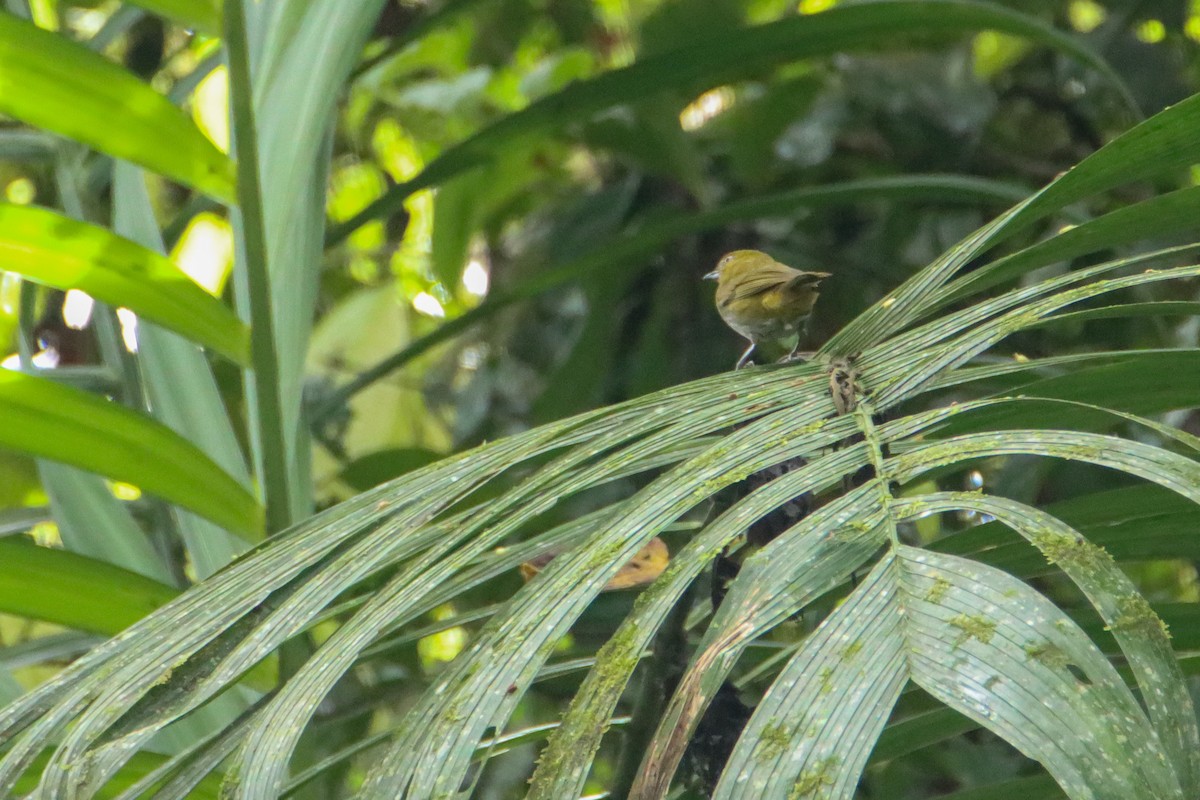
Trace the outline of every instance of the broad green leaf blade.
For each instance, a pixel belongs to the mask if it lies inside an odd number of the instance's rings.
[[[840,474],[857,468],[857,460],[846,450],[787,473],[735,505],[710,524],[673,557],[667,570],[644,594],[637,606],[597,657],[597,664],[578,691],[558,730],[539,759],[528,797],[532,800],[554,800],[559,797],[576,796],[582,791],[591,758],[599,748],[604,721],[613,712],[643,649],[649,646],[657,630],[686,588],[725,545],[766,512],[804,492],[817,490]],[[821,521],[818,517],[802,529],[793,529],[795,536],[808,535],[813,550],[796,558],[806,565],[805,574],[810,584],[798,590],[799,595],[813,595],[833,587],[844,577],[843,557],[853,554],[852,548],[841,548],[835,559],[833,552],[823,552],[816,535]],[[824,435],[840,436],[834,423]]]
[[[1031,588],[1002,572],[958,558],[902,546],[899,550],[901,578],[911,678],[931,695],[990,729],[1030,757],[1041,762],[1069,796],[1099,800],[1138,797],[1185,798],[1154,730],[1114,669],[1085,634],[1055,606]]]
[[[956,463],[976,458],[1006,455],[1025,454],[1067,459],[1106,467],[1153,482],[1200,504],[1200,463],[1156,446],[1115,437],[1084,432],[1055,430],[1014,430],[984,434],[967,434],[931,444],[918,445],[914,449],[895,458],[893,478],[902,482],[912,480],[932,466]]]
[[[1057,518],[1079,531],[1095,544],[1103,548],[1119,561],[1158,560],[1178,558],[1200,561],[1200,542],[1194,534],[1196,505],[1187,499],[1154,484],[1144,484],[1111,491],[1089,493],[1073,499],[1050,505],[1046,510]],[[1038,551],[999,522],[990,522],[949,535],[930,544],[931,549],[979,560],[1024,578],[1053,571]]]
[[[1074,39],[1030,17],[996,6],[958,0],[890,0],[882,2],[837,6],[817,15],[789,16],[772,23],[729,31],[716,40],[701,41],[638,61],[632,65],[575,84],[501,120],[443,153],[413,179],[397,186],[346,223],[331,231],[331,240],[339,241],[366,222],[394,212],[411,193],[434,185],[490,159],[517,138],[560,128],[564,122],[577,120],[608,107],[660,94],[665,88],[695,88],[699,91],[757,73],[773,65],[864,47],[873,47],[904,40],[904,33],[944,36],[989,29],[1025,37],[1054,48],[1101,72],[1114,85],[1121,88],[1121,81],[1101,58]]]
[[[66,465],[39,459],[39,470],[63,544],[68,550],[116,565],[164,583],[171,583],[171,576],[163,560],[155,550],[147,534],[138,526],[126,504],[117,499],[101,477]]]
[[[293,686],[286,687],[241,755],[238,778],[243,798],[266,798],[285,777],[287,754],[296,746],[297,726],[279,724],[281,719],[309,718],[336,680],[352,663],[345,658],[369,643],[387,622],[401,617],[452,576],[500,542],[519,525],[585,485],[610,480],[649,453],[660,453],[726,426],[731,413],[719,404],[691,410],[686,419],[672,419],[669,414],[646,413],[646,408],[659,409],[655,396],[622,407],[623,425],[610,416],[595,435],[505,495],[465,525],[447,531],[427,556],[414,560],[329,641],[340,645],[322,650],[306,663]],[[527,613],[506,618],[507,625],[521,626],[522,633],[488,630],[472,648],[472,657],[456,663],[425,698],[411,716],[425,722],[405,729],[367,791],[391,795],[410,781],[423,788],[412,790],[423,797],[429,785],[460,782],[484,730],[488,713],[510,714],[521,693],[507,691],[509,686],[527,687],[553,649],[554,631],[570,624],[614,572],[663,525],[675,521],[661,507],[667,503],[689,508],[723,483],[720,471],[715,463],[704,468],[712,486],[701,494],[685,490],[682,497],[645,495],[643,503],[596,531],[590,539],[604,537],[603,543],[562,554],[514,599]],[[776,383],[783,375],[761,377],[761,390],[749,401],[735,394],[733,403],[769,409],[786,398],[819,392],[817,379],[810,373],[807,393],[798,391],[795,379]],[[470,693],[488,698],[475,708],[469,727],[442,716],[457,697]],[[579,597],[558,602],[551,614],[530,593],[569,584]],[[413,775],[412,755],[423,753],[418,748],[437,748],[440,755],[416,766],[421,773]],[[760,419],[742,434],[759,436],[756,452],[761,459],[765,440]],[[602,453],[606,456],[586,469],[576,468]],[[575,569],[575,578],[561,578],[562,569]]]
[[[332,3],[304,2],[245,3],[252,41],[257,41],[252,97],[258,136],[257,170],[262,188],[261,197],[270,275],[270,297],[283,428],[293,517],[299,519],[312,513],[312,485],[309,466],[311,443],[301,413],[307,356],[322,271],[327,183],[338,103],[344,85],[385,5],[385,0],[342,0]]]
[[[865,374],[872,368],[867,366],[873,360],[888,365],[871,378],[879,388],[873,400],[884,408],[918,393],[937,376],[961,364],[1011,335],[1038,322],[1061,308],[1107,293],[1156,282],[1200,276],[1200,267],[1148,270],[1139,274],[1087,283],[1137,258],[1104,264],[1045,281],[1032,287],[1023,288],[899,335],[872,348],[859,361]],[[980,323],[972,331],[961,333],[973,323]],[[1081,285],[1053,293],[1072,284]]]
[[[131,483],[212,520],[237,533],[254,537],[261,529],[261,510],[254,496],[197,449],[173,431],[107,400],[41,379],[9,371],[0,371],[0,406],[6,421],[0,428],[0,446],[75,466],[117,480]]]
[[[200,131],[185,113],[124,69],[84,47],[9,14],[0,14],[0,111],[27,123],[66,136],[115,157],[125,158],[228,203],[234,200],[234,175],[232,163]]]
[[[129,0],[134,4],[186,26],[195,28],[209,35],[218,35],[220,28],[221,0]]]
[[[212,697],[308,625],[317,612],[371,571],[418,552],[442,532],[437,526],[419,527],[516,460],[541,452],[547,441],[570,426],[561,424],[505,440],[471,454],[471,475],[463,472],[463,459],[450,459],[354,499],[291,530],[288,536],[235,563],[130,630],[125,638],[108,642],[71,667],[67,674],[0,712],[0,730],[21,731],[36,708],[45,710],[0,760],[0,792],[6,791],[53,736],[66,733],[62,726],[70,719],[78,723],[46,768],[43,783],[50,794],[78,784],[80,759],[86,757],[95,786],[103,783],[133,750],[166,724]],[[168,676],[187,677],[164,685],[169,694],[141,713],[151,715],[156,726],[142,719],[121,737],[121,747],[79,757],[73,750],[82,752]],[[322,590],[296,595],[291,581],[316,565],[324,568]],[[260,632],[255,624],[269,597],[275,605],[271,627]],[[117,692],[91,695],[92,688],[110,675],[119,675]],[[79,712],[92,698],[99,702],[83,719]],[[242,642],[243,632],[255,634]]]
[[[758,404],[769,407],[791,395],[799,404],[750,423],[730,435],[725,448],[711,448],[651,483],[623,515],[590,536],[587,545],[561,555],[512,598],[507,614],[497,616],[464,658],[411,710],[409,719],[425,721],[420,725],[411,725],[375,769],[364,790],[367,797],[388,797],[407,792],[417,796],[433,796],[462,781],[471,753],[488,728],[503,726],[520,698],[506,689],[526,686],[565,631],[607,581],[647,541],[701,501],[740,476],[809,450],[804,436],[791,441],[780,433],[813,424],[819,428],[824,402],[821,379],[809,365],[796,381],[757,395]],[[617,463],[641,452],[650,452],[716,425],[725,427],[732,416],[709,404],[691,410],[686,419],[636,443]],[[596,480],[585,471],[572,477],[571,483]],[[466,718],[456,710],[470,703]],[[739,404],[745,397],[735,393]]]
[[[878,564],[848,599],[829,616],[779,675],[746,726],[723,772],[713,800],[787,799],[800,797],[853,798],[862,770],[907,679],[907,643],[902,630],[904,623],[894,589],[897,567],[892,556]]]
[[[0,204],[0,268],[24,275],[34,281],[65,290],[75,287],[110,305],[124,307],[177,332],[243,365],[248,362],[248,330],[222,302],[204,291],[167,258],[96,226],[82,223],[36,207]]]
[[[56,623],[85,631],[113,635],[173,599],[179,592],[174,588],[113,565],[71,552],[41,547],[12,537],[0,539],[0,560],[6,567],[0,571],[0,608],[3,612]]]
[[[939,493],[900,503],[900,513],[972,510],[995,517],[1032,542],[1052,562],[1071,578],[1093,604],[1116,639],[1138,683],[1143,700],[1182,787],[1190,794],[1194,793],[1200,773],[1200,737],[1192,702],[1163,624],[1126,575],[1116,565],[1111,556],[1060,521],[1041,511],[1004,498],[965,493]]]
[[[193,443],[229,474],[244,485],[249,485],[248,470],[207,358],[196,345],[145,320],[138,327],[138,362],[151,414]],[[116,162],[113,176],[113,225],[116,232],[151,250],[162,252],[163,246],[141,170],[126,162]],[[195,572],[203,580],[245,549],[243,541],[203,518],[182,510],[175,510],[178,526]]]
[[[947,303],[1013,278],[1041,266],[1064,261],[1119,245],[1179,234],[1193,234],[1200,230],[1200,187],[1189,187],[1117,209],[1100,217],[1066,229],[1051,237],[977,269],[947,285],[935,302]]]
[[[140,780],[160,768],[162,764],[168,760],[167,756],[151,752],[134,753],[127,764],[108,785],[88,797],[94,800],[114,800],[121,791],[136,784]],[[211,776],[198,783],[189,796],[189,800],[219,800],[220,790],[220,782],[217,776]],[[26,796],[36,790],[36,781],[32,777],[18,783],[14,790],[17,796]],[[48,753],[36,761],[30,774],[34,777],[48,758]]]

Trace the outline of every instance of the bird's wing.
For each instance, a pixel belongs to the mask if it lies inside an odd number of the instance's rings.
[[[730,299],[737,300],[752,297],[785,287],[794,290],[809,286],[816,287],[824,278],[829,277],[830,273],[799,271],[781,264],[775,264],[756,270],[755,274],[743,278],[734,289]]]
[[[788,288],[793,290],[808,286],[815,288],[820,284],[823,279],[830,277],[831,273],[815,272],[801,272],[788,282]]]
[[[769,266],[765,265],[750,275],[743,276],[733,288],[729,300],[735,301],[760,295],[779,288],[797,275],[797,271],[782,265],[775,264]]]

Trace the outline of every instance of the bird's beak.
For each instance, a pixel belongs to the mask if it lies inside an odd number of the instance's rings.
[[[704,280],[719,280],[719,271],[715,270],[708,273],[703,276]]]

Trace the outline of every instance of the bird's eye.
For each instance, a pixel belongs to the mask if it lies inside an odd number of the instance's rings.
[[[720,260],[718,264],[718,268],[724,267],[732,261],[733,257],[731,254],[725,256]]]

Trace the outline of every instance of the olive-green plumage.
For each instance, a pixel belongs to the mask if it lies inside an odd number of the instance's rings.
[[[756,250],[737,250],[723,256],[714,271],[703,277],[717,280],[716,303],[720,315],[731,328],[751,342],[750,346],[738,361],[735,369],[744,366],[760,343],[785,341],[797,337],[791,352],[794,356],[800,345],[807,321],[818,296],[819,283],[830,273],[800,271],[780,263],[764,253]]]

